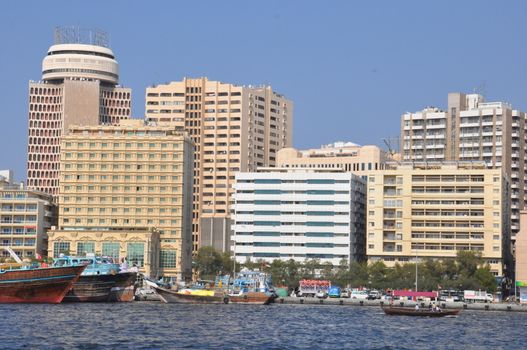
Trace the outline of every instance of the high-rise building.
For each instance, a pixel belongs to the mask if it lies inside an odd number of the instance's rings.
[[[29,188],[37,189],[57,197],[59,189],[59,165],[61,138],[70,125],[117,124],[120,120],[129,118],[131,111],[131,89],[118,86],[119,72],[118,64],[112,51],[108,46],[108,40],[105,33],[94,31],[85,31],[74,28],[57,28],[55,34],[55,43],[49,49],[42,63],[42,80],[37,82],[31,81],[29,85],[29,121],[28,144],[27,183]]]
[[[527,211],[523,209],[520,213],[520,229],[517,235],[516,242],[515,277],[515,291],[519,292],[519,299],[521,304],[527,304]]]
[[[366,177],[371,171],[384,169],[385,163],[391,159],[388,153],[374,145],[368,145],[362,146],[352,143],[336,142],[336,143],[325,145],[318,149],[303,150],[299,151],[293,148],[284,148],[278,151],[276,163],[277,167],[292,168],[301,168],[327,170],[341,169],[342,171],[351,172],[362,177]]]
[[[55,256],[65,249],[78,254],[89,252],[109,255],[111,248],[119,258],[127,257],[129,262],[138,264],[147,274],[187,278],[191,277],[191,220],[193,152],[192,141],[185,133],[170,126],[151,126],[140,120],[127,120],[116,126],[70,127],[68,134],[63,135],[61,153],[61,168],[58,227],[49,233],[49,250]],[[160,251],[157,251],[155,237],[152,233],[158,234]]]
[[[495,275],[502,276],[505,269],[509,275],[512,268],[510,259],[509,189],[508,179],[501,169],[487,169],[484,163],[476,162],[461,162],[452,164],[428,163],[404,163],[387,169],[374,172],[368,177],[367,190],[368,195],[367,214],[367,248],[368,262],[383,260],[388,266],[425,258],[433,258],[442,259],[455,258],[458,251],[473,251],[481,253]]]
[[[290,147],[292,142],[293,103],[267,86],[261,87],[241,86],[200,78],[147,87],[146,92],[146,116],[148,121],[159,123],[170,123],[188,132],[195,144],[194,166],[193,243],[194,252],[200,247],[200,233],[208,236],[224,236],[230,233],[229,206],[233,192],[232,187],[236,173],[255,171],[257,167],[275,166],[277,151],[284,147]]]
[[[519,229],[519,211],[525,208],[527,183],[525,179],[527,172],[525,159],[526,113],[514,109],[508,104],[504,102],[484,102],[482,95],[474,94],[450,93],[448,97],[448,108],[446,112],[436,108],[427,108],[420,112],[404,114],[401,119],[401,140],[402,160],[415,162],[454,161],[473,161],[484,162],[487,168],[502,168],[511,181],[510,199],[511,203],[511,227],[513,240]]]
[[[237,261],[243,263],[248,259],[255,261],[260,259],[271,261],[277,259],[303,261],[310,259],[318,259],[323,263],[329,262],[336,266],[344,259],[348,264],[353,261],[361,261],[365,259],[365,181],[356,175],[338,170],[269,168],[261,168],[258,172],[238,173],[236,177],[233,212],[234,254]]]
[[[52,202],[52,197],[45,193],[35,190],[28,189],[24,187],[23,183],[15,183],[10,176],[3,175],[11,175],[12,171],[1,171],[0,176],[0,238],[2,246],[7,246],[12,248],[19,257],[24,258],[32,258],[39,254],[43,256],[47,255],[47,237],[46,232],[52,225],[56,225],[57,217],[57,208]],[[2,257],[10,256],[7,251],[2,251]]]

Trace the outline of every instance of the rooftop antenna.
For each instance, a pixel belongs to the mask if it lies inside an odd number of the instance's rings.
[[[399,152],[399,147],[400,139],[397,135],[396,137],[390,137],[384,138],[382,139],[387,148],[388,152],[391,158],[392,157]]]
[[[474,93],[483,96],[485,99],[486,95],[486,82],[484,81],[482,81],[478,87],[474,88]]]

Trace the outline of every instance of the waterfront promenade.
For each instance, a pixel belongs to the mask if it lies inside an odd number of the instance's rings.
[[[312,305],[316,304],[323,305],[361,306],[374,306],[389,305],[389,302],[385,300],[364,300],[341,298],[328,298],[324,299],[312,298],[288,297],[282,297],[275,299],[275,304],[299,304]],[[527,312],[527,305],[523,305],[507,303],[475,303],[453,302],[441,302],[436,302],[441,308],[492,311],[502,311],[523,312]],[[398,300],[393,303],[394,306],[414,307],[418,303],[420,307],[424,308],[428,307],[429,302],[402,301]]]

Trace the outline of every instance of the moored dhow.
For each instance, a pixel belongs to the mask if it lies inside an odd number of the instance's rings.
[[[60,303],[73,284],[79,277],[85,268],[85,266],[81,265],[62,267],[37,267],[26,265],[22,262],[10,248],[4,247],[11,255],[17,263],[17,267],[5,265],[0,267],[0,303]]]
[[[93,254],[88,254],[84,257],[62,256],[54,260],[54,266],[71,266],[77,264],[81,264],[86,265],[86,269],[64,298],[63,302],[98,302],[121,301],[132,301],[135,293],[134,287],[137,276],[137,272],[133,271],[123,271],[121,266],[114,262],[112,258],[104,257],[97,257]]]

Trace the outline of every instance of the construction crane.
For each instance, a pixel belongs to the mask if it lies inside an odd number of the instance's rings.
[[[384,138],[382,139],[387,148],[388,152],[390,156],[391,157],[396,154],[399,153],[399,145],[400,139],[397,135],[397,137],[392,137]]]

